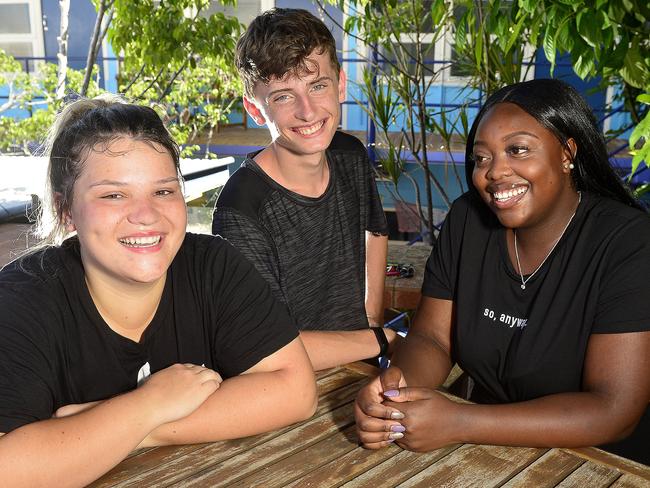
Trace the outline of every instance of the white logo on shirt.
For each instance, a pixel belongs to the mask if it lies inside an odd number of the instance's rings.
[[[511,328],[516,327],[522,329],[527,326],[527,318],[520,318],[506,314],[501,313],[501,314],[496,313],[492,310],[485,308],[484,311],[483,316],[491,319],[496,322],[497,320],[502,323],[509,326]]]
[[[137,385],[138,387],[142,385],[150,376],[151,374],[150,365],[147,361],[140,369],[137,376]]]

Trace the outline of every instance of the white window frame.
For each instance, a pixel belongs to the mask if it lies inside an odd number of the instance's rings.
[[[7,4],[25,4],[28,6],[30,21],[30,34],[24,34],[13,33],[9,34],[0,34],[0,42],[5,43],[21,42],[24,43],[31,43],[32,47],[32,57],[43,57],[45,51],[44,47],[43,28],[43,21],[40,0],[0,0],[0,5]]]

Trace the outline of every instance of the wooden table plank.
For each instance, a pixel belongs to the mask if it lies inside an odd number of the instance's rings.
[[[412,488],[416,487],[427,488],[432,486],[441,487],[456,487],[460,488],[473,487],[487,488],[499,486],[546,453],[546,449],[530,448],[516,448],[500,446],[469,445],[465,444],[453,452],[398,486],[401,488]]]
[[[366,375],[348,370],[341,370],[317,380],[318,393],[319,397],[325,394],[347,385],[361,381],[359,380],[367,381],[368,379]]]
[[[525,488],[533,486],[537,488],[554,487],[565,478],[585,462],[585,460],[562,450],[554,449],[545,454],[502,486],[505,488]]]
[[[162,471],[180,469],[179,464],[184,466],[188,463],[186,456],[195,451],[195,458],[206,458],[209,466],[253,447],[281,434],[306,423],[328,412],[353,401],[360,387],[358,382],[366,378],[361,375],[354,374],[357,383],[350,383],[340,388],[333,388],[338,384],[345,383],[339,379],[327,380],[325,376],[317,382],[320,391],[322,383],[326,384],[323,390],[330,390],[319,395],[319,404],[313,417],[301,423],[291,425],[280,430],[240,439],[222,441],[206,444],[161,447],[144,451],[128,458],[92,484],[94,488],[114,486],[128,486],[130,477],[138,478],[153,484],[164,486],[164,479],[157,480],[158,473]],[[205,465],[199,461],[196,467],[201,466],[205,469]],[[186,467],[191,473],[194,468]]]
[[[650,481],[635,475],[631,474],[624,474],[614,482],[609,488],[650,488]]]
[[[622,475],[616,469],[606,466],[588,461],[583,464],[560,483],[556,486],[559,488],[581,488],[585,487],[596,488],[604,488],[608,487]]]
[[[349,452],[337,460],[331,462],[318,469],[304,475],[286,487],[290,488],[316,487],[318,488],[337,487],[346,482],[362,474],[369,469],[391,458],[399,453],[400,449],[396,446],[391,446],[384,449],[370,451],[359,447]]]
[[[312,445],[344,428],[354,424],[352,403],[348,403],[331,412],[327,412],[319,417],[253,448],[230,458],[218,464],[214,463],[206,471],[187,477],[181,478],[184,486],[212,486],[216,487],[227,486],[243,477],[289,456]]]
[[[309,473],[331,461],[343,462],[340,458],[350,451],[358,448],[356,441],[356,429],[354,425],[338,432],[322,441],[277,462],[270,469],[260,470],[230,486],[243,488],[256,487],[272,488],[283,487],[301,477],[303,473]]]
[[[630,473],[640,477],[650,482],[650,467],[645,465],[593,447],[586,447],[584,448],[573,448],[569,450],[573,454],[594,462],[611,466],[622,472]]]
[[[440,459],[457,449],[460,445],[451,445],[426,453],[419,453],[403,450],[396,446],[389,448],[391,450],[397,449],[399,452],[385,461],[344,484],[342,487],[349,488],[364,488],[370,486],[374,488],[392,488],[420,472]],[[374,452],[381,452],[381,450]]]

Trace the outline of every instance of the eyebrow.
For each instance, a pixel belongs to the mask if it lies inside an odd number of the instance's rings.
[[[279,88],[281,89],[274,90],[268,93],[265,98],[266,102],[274,96],[280,93],[289,92],[294,91],[290,88]],[[309,85],[312,86],[326,80],[329,81],[333,81],[333,78],[329,76],[322,76],[311,82],[309,82]]]
[[[517,131],[508,134],[501,139],[504,142],[508,140],[518,136],[523,135],[529,136],[539,140],[540,139],[536,134],[526,131]],[[473,146],[479,145],[486,145],[486,142],[481,140],[475,140]]]
[[[116,180],[102,180],[92,183],[89,187],[108,186],[113,186],[124,187],[129,185],[129,183],[124,182]],[[154,184],[167,184],[173,182],[178,182],[178,177],[174,176],[175,177],[170,177],[155,181]]]

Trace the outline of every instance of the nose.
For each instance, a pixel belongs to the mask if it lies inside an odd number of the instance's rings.
[[[495,154],[489,164],[488,169],[486,174],[486,178],[490,180],[497,180],[501,178],[511,176],[513,173],[512,169],[509,164],[506,157],[503,155]]]
[[[313,119],[315,112],[313,101],[310,97],[306,95],[298,96],[297,108],[295,114],[300,120],[309,121]]]
[[[157,222],[160,216],[160,214],[154,202],[150,198],[144,197],[138,197],[132,199],[128,214],[128,221],[135,225],[146,226],[151,225]]]

